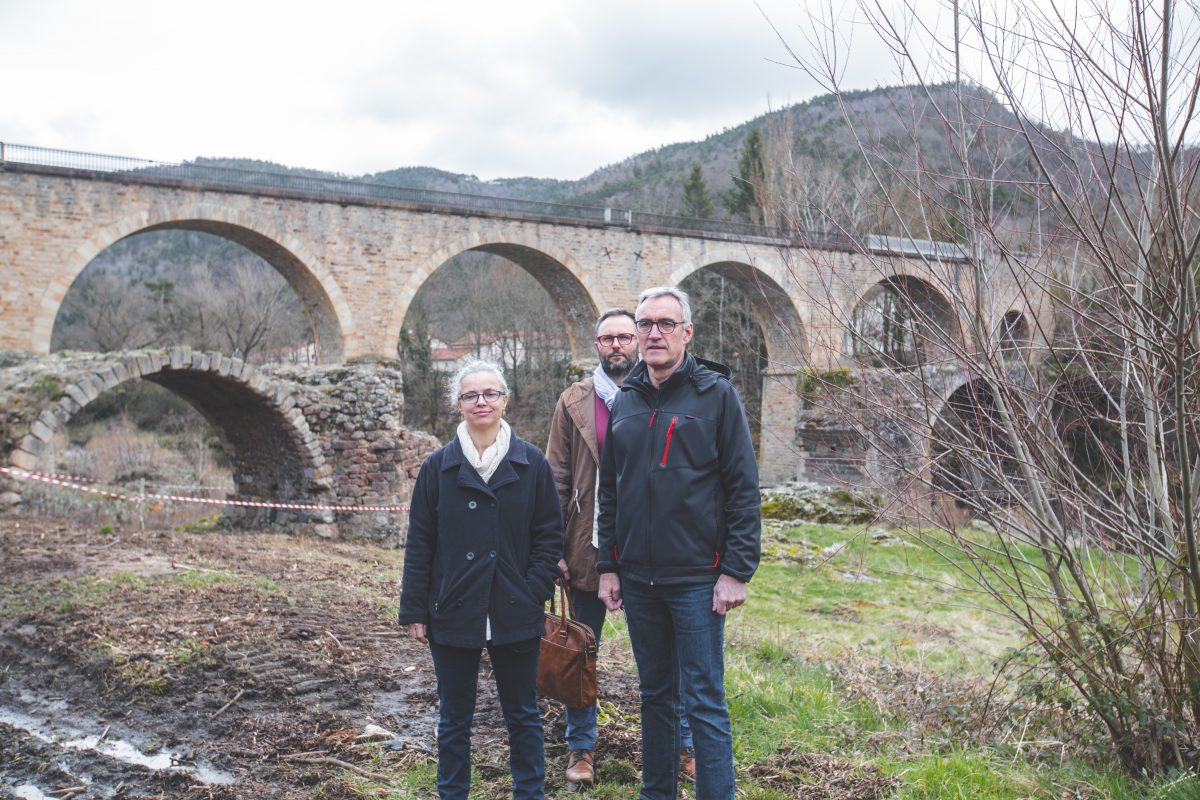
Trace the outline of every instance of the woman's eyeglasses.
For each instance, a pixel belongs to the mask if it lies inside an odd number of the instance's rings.
[[[474,404],[482,397],[488,404],[494,404],[498,402],[500,398],[506,395],[506,393],[498,390],[487,390],[483,392],[466,392],[459,395],[458,401],[469,404]]]
[[[602,335],[597,337],[596,341],[603,347],[612,347],[614,343],[618,343],[622,346],[626,346],[632,343],[636,337],[632,334],[624,333],[615,335]]]

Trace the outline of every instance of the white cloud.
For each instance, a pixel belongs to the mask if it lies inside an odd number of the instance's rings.
[[[817,88],[796,71],[769,62],[787,55],[752,0],[616,0],[595,4],[527,0],[505,4],[476,0],[434,3],[208,1],[200,6],[135,0],[99,4],[78,0],[0,0],[0,68],[6,79],[0,139],[28,144],[174,160],[202,155],[250,157],[356,174],[407,165],[427,165],[489,178],[520,175],[573,178],[651,147],[706,136],[782,104],[812,96]],[[763,0],[763,7],[787,34],[800,13],[789,1]]]

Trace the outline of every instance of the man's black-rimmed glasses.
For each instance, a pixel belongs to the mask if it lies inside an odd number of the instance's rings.
[[[618,343],[622,346],[626,346],[632,343],[635,338],[634,334],[623,333],[614,335],[601,335],[596,338],[597,343],[604,347],[612,347],[614,343]]]
[[[641,334],[649,334],[653,327],[657,325],[659,332],[664,335],[670,335],[678,325],[684,324],[680,321],[665,318],[656,320],[650,319],[640,319],[635,322],[636,329]]]

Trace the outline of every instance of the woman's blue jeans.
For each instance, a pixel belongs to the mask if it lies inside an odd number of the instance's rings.
[[[543,732],[536,690],[536,678],[540,641],[535,638],[502,646],[489,645],[488,650],[496,682],[498,696],[508,732],[510,752],[509,760],[513,781],[514,800],[541,800],[544,796],[544,765]],[[479,664],[482,652],[481,648],[462,648],[436,644],[431,641],[430,648],[438,684],[439,709],[438,740],[438,793],[441,800],[466,800],[471,786],[471,728],[476,704]]]
[[[675,800],[677,791],[679,739],[676,718],[680,696],[692,729],[696,761],[696,796],[698,800],[733,800],[735,793],[731,724],[725,698],[723,650],[725,618],[712,611],[713,583],[679,586],[650,585],[621,579],[621,590],[633,653],[639,673],[642,706],[643,800]]]

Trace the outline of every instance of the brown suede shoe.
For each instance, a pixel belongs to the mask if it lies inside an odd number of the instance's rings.
[[[690,748],[681,748],[679,756],[679,777],[682,782],[695,783],[695,760],[694,751]]]
[[[566,782],[573,784],[591,785],[594,781],[594,753],[589,750],[570,750],[568,760],[568,765],[565,775]]]

